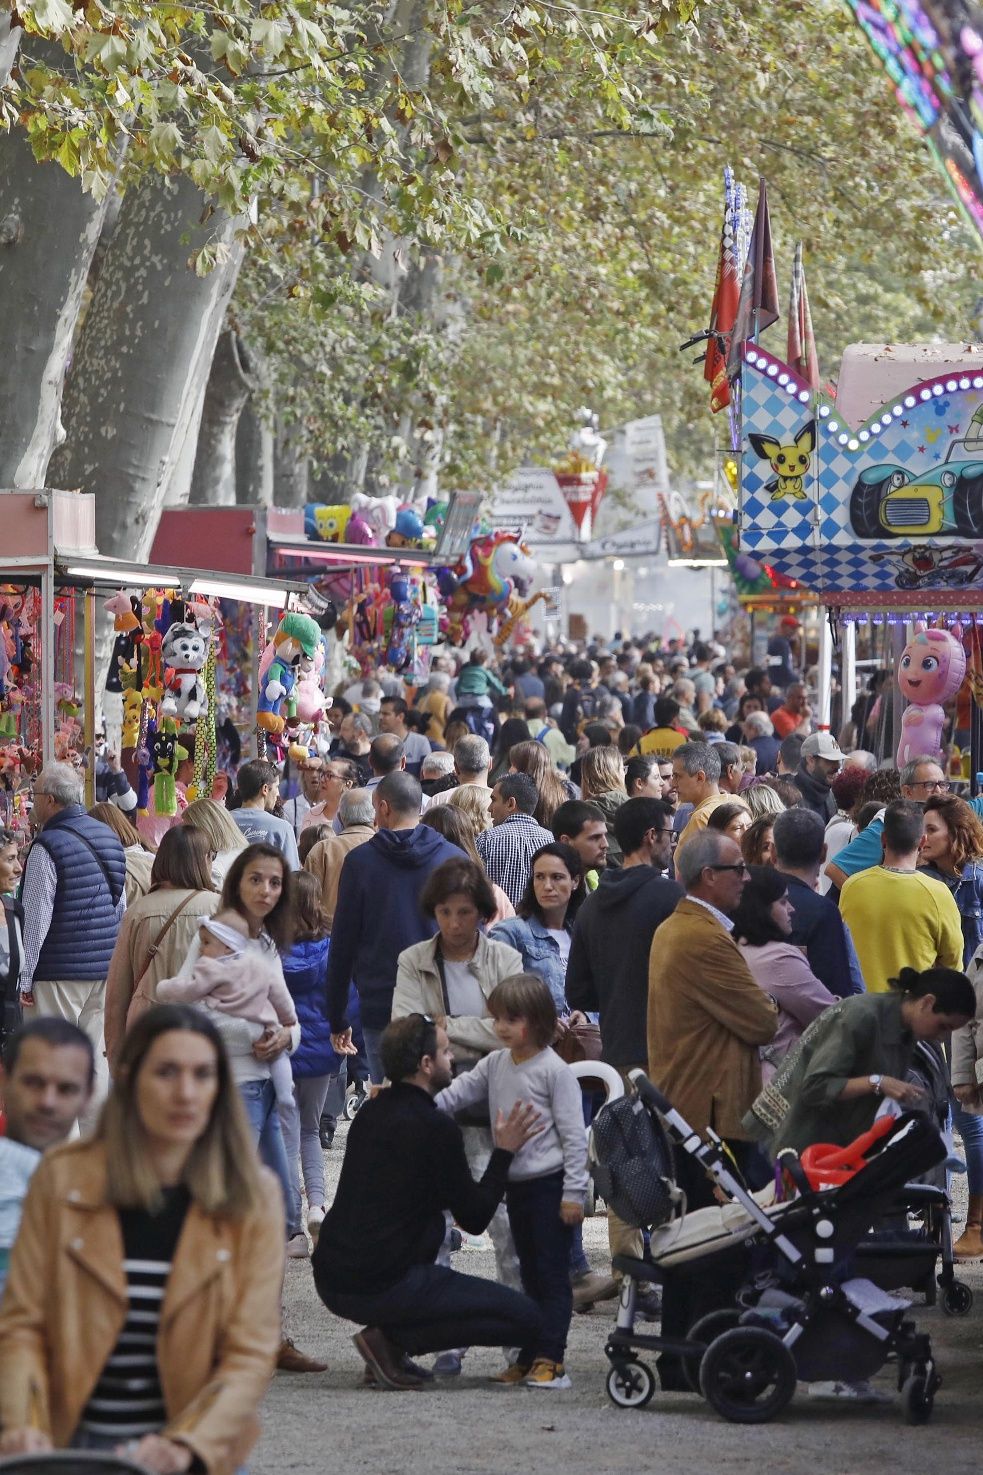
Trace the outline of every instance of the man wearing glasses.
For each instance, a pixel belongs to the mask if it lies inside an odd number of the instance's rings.
[[[848,877],[881,864],[884,810],[881,810],[864,831],[827,863],[825,873],[836,890],[840,890]],[[929,755],[920,755],[913,759],[900,770],[901,798],[923,806],[933,795],[947,793],[949,784],[939,763]],[[983,811],[983,800],[968,801],[979,815]]]
[[[749,1142],[741,1121],[761,1088],[759,1048],[773,1040],[779,1017],[775,1001],[757,985],[732,935],[734,914],[749,876],[738,845],[723,833],[706,828],[677,851],[676,873],[687,894],[654,935],[649,964],[648,1033],[649,1075],[693,1129],[704,1135],[710,1127],[725,1141],[753,1189],[762,1186],[768,1171],[759,1172],[755,1145]],[[663,1294],[663,1336],[684,1333],[703,1312],[719,1302],[711,1274],[702,1284],[688,1284],[683,1277],[670,1277]],[[679,1154],[677,1176],[691,1209],[714,1204],[712,1184],[699,1164],[687,1154]],[[678,1389],[686,1384],[679,1362],[664,1355],[658,1362],[663,1389]]]

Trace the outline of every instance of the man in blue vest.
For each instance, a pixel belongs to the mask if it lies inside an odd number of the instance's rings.
[[[44,1015],[61,1017],[79,1026],[92,1042],[96,1066],[96,1084],[80,1123],[83,1134],[94,1125],[109,1082],[104,1047],[104,1003],[106,975],[125,907],[125,859],[121,843],[109,827],[92,818],[84,811],[82,778],[69,763],[51,763],[42,770],[35,783],[32,823],[37,834],[25,861],[21,895],[24,912],[24,954],[20,980],[21,1003],[27,1020]]]

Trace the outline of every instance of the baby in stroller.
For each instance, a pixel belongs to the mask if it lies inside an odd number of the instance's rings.
[[[618,1319],[605,1348],[610,1364],[606,1390],[618,1407],[643,1407],[655,1392],[655,1375],[637,1353],[650,1350],[679,1357],[691,1385],[723,1416],[735,1422],[756,1423],[772,1420],[791,1400],[798,1381],[869,1378],[894,1356],[908,1421],[927,1421],[939,1382],[928,1339],[905,1314],[908,1305],[855,1273],[855,1252],[886,1201],[896,1197],[910,1179],[944,1161],[947,1152],[937,1130],[925,1120],[906,1114],[890,1125],[862,1168],[839,1187],[814,1190],[792,1156],[785,1165],[797,1180],[798,1196],[785,1202],[747,1192],[714,1133],[704,1142],[639,1070],[632,1072],[634,1094],[603,1109],[595,1124],[592,1171],[600,1192],[623,1220],[652,1230],[646,1259],[618,1256],[614,1268],[624,1275]],[[684,1337],[650,1336],[635,1332],[635,1300],[639,1283],[669,1284],[675,1276],[725,1279],[737,1292],[729,1303],[700,1318]],[[674,1165],[674,1148],[696,1160],[716,1181],[723,1203],[687,1214]]]

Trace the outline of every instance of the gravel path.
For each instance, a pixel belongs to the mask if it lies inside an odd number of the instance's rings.
[[[751,1429],[724,1423],[697,1397],[657,1393],[646,1410],[616,1410],[605,1395],[603,1343],[614,1316],[611,1306],[574,1318],[567,1363],[574,1387],[563,1393],[494,1387],[486,1379],[502,1365],[496,1350],[476,1350],[467,1356],[464,1375],[409,1394],[382,1393],[360,1387],[362,1365],[349,1339],[356,1328],[332,1317],[317,1299],[308,1262],[288,1262],[285,1295],[287,1329],[299,1346],[330,1364],[326,1374],[277,1375],[263,1409],[264,1434],[250,1461],[251,1475],[277,1475],[284,1471],[323,1475],[326,1469],[408,1475],[477,1475],[481,1472],[634,1472],[656,1470],[661,1475],[713,1475],[765,1468],[770,1475],[821,1470],[826,1475],[865,1470],[889,1470],[891,1475],[930,1475],[934,1459],[942,1458],[947,1475],[978,1468],[983,1414],[980,1392],[983,1362],[983,1266],[974,1264],[960,1273],[977,1291],[977,1304],[967,1318],[948,1318],[937,1309],[918,1309],[918,1323],[931,1333],[944,1384],[937,1398],[933,1422],[925,1428],[905,1427],[899,1406],[862,1407],[822,1404],[801,1392],[778,1422]],[[596,1269],[605,1268],[607,1223],[599,1216],[585,1226],[585,1243]],[[470,1273],[494,1275],[491,1250],[463,1249],[455,1258],[455,1266]],[[343,1160],[344,1126],[326,1157],[330,1192]],[[893,1394],[891,1375],[882,1375],[877,1384]]]

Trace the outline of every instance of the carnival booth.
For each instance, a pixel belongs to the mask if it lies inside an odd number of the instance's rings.
[[[820,652],[820,721],[828,723],[832,641],[840,639],[845,707],[855,695],[855,636],[858,625],[884,626],[892,665],[898,667],[898,761],[911,747],[905,736],[922,739],[922,752],[936,748],[939,704],[956,696],[968,660],[971,719],[961,735],[970,739],[965,773],[974,781],[981,764],[979,692],[983,691],[980,651],[983,605],[983,350],[961,346],[920,348],[855,346],[845,354],[835,401],[816,391],[795,371],[757,343],[744,344],[741,377],[741,550],[809,588],[830,614]],[[908,644],[921,629],[932,634],[924,653],[931,659],[920,679],[911,677],[912,662],[924,654]],[[900,697],[936,709],[917,723],[900,710]],[[966,659],[952,655],[957,645]]]

